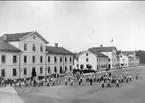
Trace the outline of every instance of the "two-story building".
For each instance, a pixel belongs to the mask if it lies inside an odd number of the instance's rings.
[[[136,52],[134,51],[123,51],[121,52],[129,56],[130,58],[130,64],[129,62],[130,65],[128,66],[138,66],[139,64],[139,57],[136,56]]]
[[[19,53],[19,58],[15,64],[14,63],[11,65],[19,65],[19,67],[11,68],[13,70],[9,70],[7,69],[7,72],[10,72],[6,74],[6,77],[17,78],[31,77],[32,73],[32,72],[36,72],[36,75],[45,75],[45,64],[46,48],[46,44],[48,44],[48,43],[38,32],[34,31],[30,32],[20,33],[4,34],[1,38],[4,42],[17,48],[21,51],[23,52]],[[11,63],[11,59],[7,59],[9,58],[8,56],[6,57],[7,63],[5,65],[6,68],[8,68],[9,63]],[[8,54],[10,55],[9,52]],[[12,71],[14,72],[11,72]]]
[[[131,57],[130,57],[127,55],[121,52],[120,52],[118,56],[119,56],[119,67],[128,67],[130,65],[131,61]]]
[[[61,74],[62,73],[67,73],[72,72],[73,68],[74,60],[73,55],[74,57],[74,54],[68,50],[62,47],[59,47],[57,42],[56,44],[55,42],[55,46],[47,46],[47,54],[46,59],[47,57],[46,62],[47,70],[47,74],[51,73],[52,74],[57,73]]]
[[[100,45],[100,47],[93,47],[89,49],[94,50],[95,50],[107,56],[108,56],[108,62],[109,60],[108,68],[113,69],[115,69],[119,67],[118,57],[117,52],[117,51],[116,47],[112,46],[113,47],[103,47],[103,45]]]
[[[108,56],[104,55],[104,54],[99,52],[96,50],[92,49],[88,49],[87,51],[82,52],[77,55],[75,61],[74,68],[79,69],[83,69],[81,68],[85,69],[89,69],[88,66],[88,65],[92,67],[93,70],[106,69],[108,66]]]
[[[1,77],[5,77],[9,78],[9,77],[13,78],[14,77],[18,74],[19,70],[19,65],[20,67],[18,60],[19,62],[19,55],[21,54],[21,50],[20,50],[14,46],[10,44],[7,42],[5,42],[1,37],[0,40],[0,75]]]

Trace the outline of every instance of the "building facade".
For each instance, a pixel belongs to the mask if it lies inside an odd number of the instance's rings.
[[[62,47],[58,47],[58,45],[56,42],[55,46],[47,46],[47,54],[46,59],[47,57],[46,62],[47,71],[46,74],[53,74],[58,73],[56,74],[68,73],[72,72],[73,68],[74,60],[73,55],[74,57],[74,54],[66,49]]]
[[[108,56],[108,63],[109,61],[108,68],[111,69],[115,69],[119,67],[119,64],[117,51],[116,47],[103,47],[103,45],[99,46],[101,47],[94,47],[89,49],[96,51],[95,50],[99,52],[104,54],[104,55]]]
[[[140,62],[139,57],[136,56],[136,52],[134,51],[122,51],[122,53],[125,53],[123,54],[128,55],[129,59],[129,66],[138,66]]]
[[[92,69],[95,70],[106,69],[108,66],[108,57],[105,55],[99,52],[91,50],[91,49],[88,50],[83,52],[76,56],[75,63],[75,65],[74,65],[76,69],[89,69],[88,66],[89,65],[91,65]]]
[[[71,56],[67,54],[62,55],[58,54],[55,54],[55,52],[51,53],[48,49],[47,45],[48,43],[48,41],[43,38],[38,32],[34,31],[31,32],[19,33],[8,34],[4,34],[4,35],[0,37],[1,42],[0,55],[1,61],[4,61],[5,59],[5,63],[0,63],[1,71],[1,76],[6,78],[10,77],[11,78],[20,78],[31,77],[34,72],[35,72],[37,76],[43,76],[48,75],[48,68],[50,68],[51,69],[49,73],[54,73],[54,72],[58,66],[62,63],[56,63],[52,62],[48,63],[48,56],[50,56],[50,59],[55,58],[55,55],[58,60],[58,57],[62,56],[68,59],[68,58],[72,57],[71,58],[71,66],[69,62],[65,62],[63,64],[64,67],[61,68],[67,68],[64,70],[69,70],[73,64],[73,57],[71,53]],[[9,47],[10,49],[10,50],[8,49]],[[15,52],[16,51],[18,52]],[[68,60],[69,61],[70,59]]]
[[[127,67],[131,64],[132,60],[130,56],[129,58],[129,56],[124,54],[125,53],[121,53],[117,56],[119,56],[119,67]]]

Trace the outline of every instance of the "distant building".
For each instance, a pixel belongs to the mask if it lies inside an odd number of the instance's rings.
[[[131,65],[132,60],[131,57],[130,57],[127,55],[121,52],[118,56],[119,56],[119,67],[129,67],[127,66]]]
[[[113,47],[103,47],[103,45],[100,45],[100,47],[94,47],[89,49],[94,51],[95,51],[95,50],[99,52],[104,54],[104,55],[108,56],[108,62],[109,60],[108,68],[113,69],[118,68],[119,64],[118,58],[117,51],[116,47],[112,46]]]
[[[102,69],[106,69],[108,66],[108,56],[104,55],[104,54],[99,52],[95,50],[89,49],[89,50],[79,53],[76,57],[74,66],[75,66],[76,69],[89,69],[88,66],[90,66],[93,68],[91,69],[97,70]]]
[[[60,74],[63,73],[67,73],[72,72],[73,68],[74,60],[74,54],[68,50],[62,47],[59,47],[57,43],[56,42],[55,46],[47,46],[47,54],[46,59],[47,57],[46,62],[47,70],[47,74],[54,73]]]
[[[139,65],[140,60],[138,59],[140,58],[136,56],[136,52],[134,51],[122,51],[123,54],[124,52],[124,54],[129,56],[129,66],[135,66]]]

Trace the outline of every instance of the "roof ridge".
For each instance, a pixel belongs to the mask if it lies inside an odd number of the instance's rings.
[[[19,34],[30,33],[37,32],[35,31],[30,31],[28,32],[20,32],[10,33],[6,33],[3,35],[7,34],[10,35],[8,34],[12,35]]]

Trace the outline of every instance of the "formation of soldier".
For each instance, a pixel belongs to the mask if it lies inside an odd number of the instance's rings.
[[[89,82],[90,86],[94,85],[93,84],[93,82],[101,82],[102,88],[107,87],[112,87],[114,83],[115,85],[116,83],[116,87],[118,87],[121,85],[119,84],[124,82],[128,83],[129,81],[133,81],[132,80],[131,74],[130,76],[127,72],[125,72],[121,74],[116,76],[116,77],[111,74],[111,72],[106,72],[105,74],[101,74],[98,76],[96,75],[99,75],[95,73],[90,75],[85,76],[82,74],[71,74],[71,73],[66,75],[63,77],[53,77],[55,76],[41,78],[41,79],[37,77],[26,79],[26,77],[23,81],[14,79],[15,80],[11,80],[9,77],[7,80],[3,79],[0,80],[0,86],[6,87],[6,85],[15,86],[19,86],[19,87],[23,86],[28,87],[32,86],[34,87],[38,86],[39,87],[44,86],[46,85],[47,87],[52,86],[63,84],[66,85],[73,86],[77,84],[80,86],[85,83]],[[138,80],[138,74],[136,74],[136,80]]]

